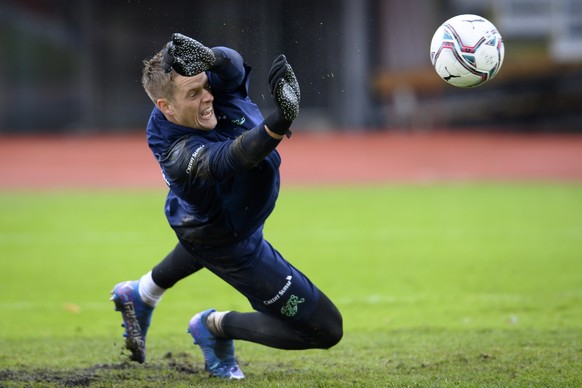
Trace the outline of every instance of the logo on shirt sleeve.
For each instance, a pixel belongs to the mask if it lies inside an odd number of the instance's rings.
[[[201,145],[193,152],[190,159],[186,170],[187,174],[191,174],[194,163],[195,160],[199,153],[205,146],[206,145]]]

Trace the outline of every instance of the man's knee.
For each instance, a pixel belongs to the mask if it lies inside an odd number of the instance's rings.
[[[320,348],[324,349],[328,349],[334,346],[339,343],[343,336],[343,327],[342,318],[338,311],[337,317],[333,318],[328,321],[328,325],[325,327],[321,336]]]
[[[308,325],[310,333],[308,334],[312,339],[312,343],[314,348],[328,349],[339,343],[343,336],[343,320],[341,314],[334,304],[322,293],[317,307],[312,315]]]

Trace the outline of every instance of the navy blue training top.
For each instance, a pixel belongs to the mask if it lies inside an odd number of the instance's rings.
[[[146,129],[148,144],[161,167],[164,178],[170,189],[166,199],[165,212],[168,221],[180,240],[191,245],[214,245],[235,243],[244,239],[261,228],[274,207],[278,196],[280,180],[279,175],[280,157],[275,148],[281,142],[270,137],[263,128],[263,118],[257,106],[248,97],[250,67],[244,64],[241,55],[228,47],[212,48],[221,57],[218,65],[207,72],[211,92],[214,97],[214,110],[218,120],[217,127],[209,132],[173,124],[156,107],[152,112]]]

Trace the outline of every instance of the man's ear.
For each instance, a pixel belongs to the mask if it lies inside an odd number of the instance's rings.
[[[174,113],[173,109],[169,101],[163,98],[161,98],[157,100],[156,105],[161,112],[166,116],[172,116]]]

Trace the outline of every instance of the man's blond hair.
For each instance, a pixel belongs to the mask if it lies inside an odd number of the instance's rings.
[[[142,86],[155,105],[159,99],[164,99],[172,101],[174,94],[174,82],[173,82],[175,71],[166,72],[162,65],[163,54],[161,50],[150,59],[147,59],[143,61]]]

